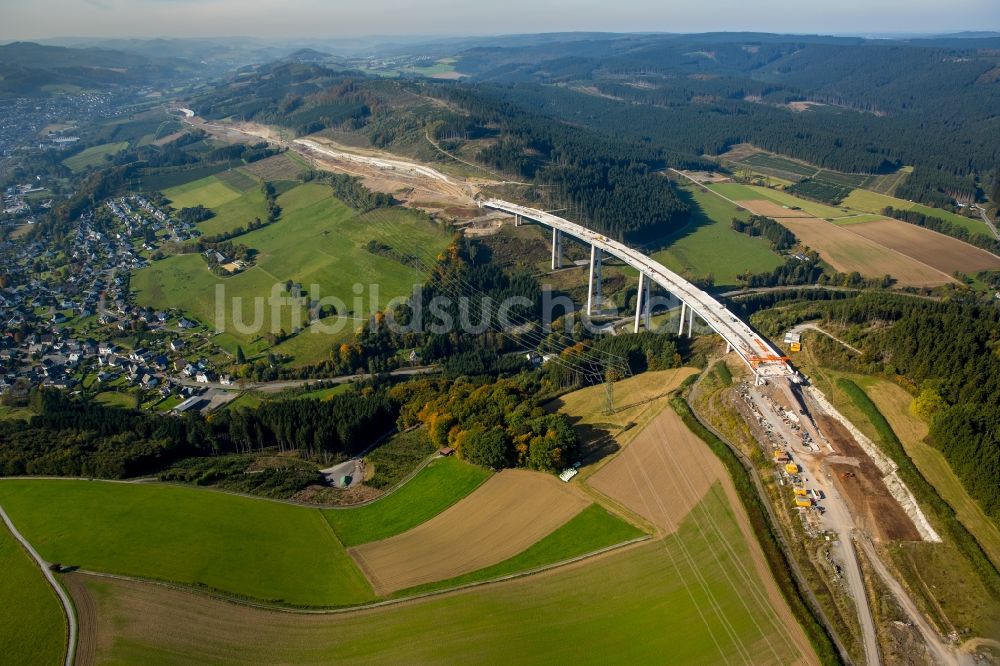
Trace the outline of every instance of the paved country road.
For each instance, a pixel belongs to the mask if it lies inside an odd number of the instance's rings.
[[[235,383],[226,385],[216,382],[200,383],[193,379],[169,377],[182,385],[195,387],[224,389],[233,391],[246,390],[256,390],[266,392],[278,392],[285,389],[300,387],[307,384],[340,384],[371,379],[372,375],[368,373],[351,375],[344,375],[327,378],[314,378],[291,380],[280,380],[265,382],[248,382],[242,385]],[[419,367],[399,369],[386,373],[390,376],[396,377],[415,376],[440,372],[440,368],[436,365]]]
[[[48,564],[28,541],[21,535],[4,509],[0,505],[0,516],[14,537],[36,562],[40,568],[44,576],[55,591],[62,604],[67,618],[69,631],[65,662],[66,666],[74,665],[78,631],[75,611],[69,596],[55,578],[49,568]]]

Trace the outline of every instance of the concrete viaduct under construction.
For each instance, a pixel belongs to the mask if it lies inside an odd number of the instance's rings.
[[[514,215],[516,224],[526,221],[533,221],[552,229],[552,270],[561,268],[563,235],[567,235],[590,246],[589,281],[586,311],[588,316],[592,314],[600,299],[602,258],[607,253],[639,271],[639,288],[635,316],[634,330],[638,332],[641,321],[649,328],[650,316],[649,306],[651,285],[655,282],[681,302],[680,333],[684,333],[685,323],[690,334],[695,315],[727,342],[727,350],[735,351],[754,373],[757,381],[782,377],[797,381],[798,375],[786,358],[767,340],[710,295],[644,254],[587,228],[547,212],[496,199],[478,200],[479,206]]]

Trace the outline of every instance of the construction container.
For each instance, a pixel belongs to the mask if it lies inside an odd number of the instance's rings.
[[[812,500],[806,497],[796,497],[795,501],[795,505],[799,507],[812,507]]]
[[[804,497],[808,496],[808,491],[804,488],[798,488],[798,487],[793,489],[793,491],[796,496],[800,496]]]
[[[789,460],[789,457],[787,453],[788,452],[776,450],[773,454],[774,460],[777,462],[783,462]]]
[[[797,464],[791,463],[787,463],[784,467],[785,471],[790,474],[795,474],[799,472],[799,468]]]
[[[799,342],[792,342],[790,345],[790,351],[795,352],[800,352],[801,350],[801,343]]]

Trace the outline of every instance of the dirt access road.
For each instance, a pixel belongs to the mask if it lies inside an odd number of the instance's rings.
[[[276,130],[267,126],[251,122],[232,123],[211,122],[195,116],[181,118],[184,122],[229,141],[261,140],[295,152],[319,169],[345,173],[360,177],[364,185],[374,191],[392,194],[404,203],[417,207],[430,208],[454,206],[465,207],[475,206],[476,184],[458,180],[427,166],[402,159],[392,154],[379,151],[343,146],[328,138],[313,136],[289,140]]]
[[[817,452],[819,446],[838,454],[820,427],[823,423],[817,419],[806,430],[813,432],[814,447],[807,447],[799,431],[793,430],[789,421],[775,417],[777,411],[799,413],[790,385],[781,386],[750,387],[750,396],[755,407],[773,427],[782,444],[783,449],[790,453],[794,462],[801,467],[800,477],[804,487],[822,490],[824,498],[821,504],[823,510],[817,520],[823,527],[837,535],[837,542],[831,544],[831,551],[842,564],[848,590],[856,605],[866,665],[882,664],[875,625],[862,573],[853,542],[856,523],[847,501],[841,494],[826,466],[826,454]],[[808,404],[809,414],[816,414],[816,406]],[[757,425],[750,419],[746,420],[753,427]],[[804,421],[809,421],[811,416],[807,415]],[[861,462],[852,458],[855,463]]]

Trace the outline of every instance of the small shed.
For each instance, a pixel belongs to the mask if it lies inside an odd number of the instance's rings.
[[[455,451],[452,447],[445,446],[438,450],[438,454],[443,457],[445,457],[453,455]]]

